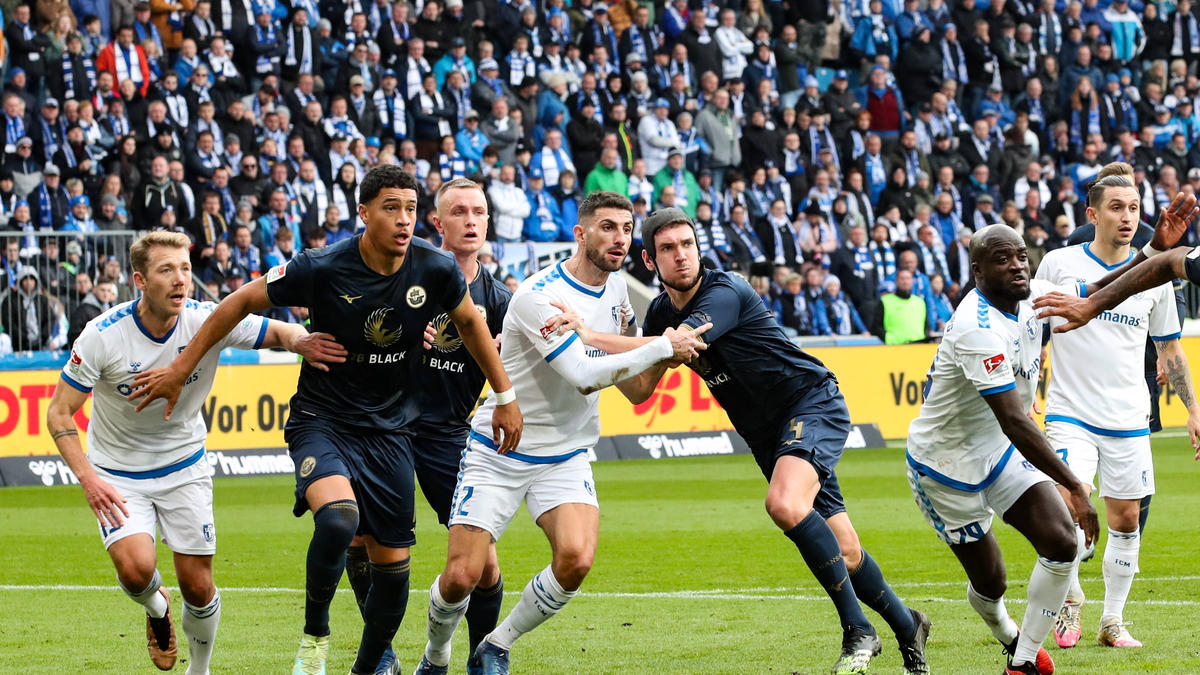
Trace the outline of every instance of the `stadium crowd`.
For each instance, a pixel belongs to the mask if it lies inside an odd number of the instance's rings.
[[[965,242],[980,226],[1003,221],[1023,235],[1034,263],[1085,222],[1084,187],[1106,161],[1133,163],[1148,219],[1178,192],[1200,188],[1200,122],[1191,98],[1200,94],[1200,18],[1188,0],[728,0],[617,1],[389,0],[39,0],[35,6],[3,4],[5,50],[0,235],[7,237],[0,263],[0,350],[60,348],[100,309],[131,294],[127,254],[89,233],[162,228],[188,234],[197,275],[219,297],[304,249],[338,241],[355,233],[358,183],[373,165],[398,162],[423,185],[418,235],[432,237],[433,196],[444,181],[463,176],[484,182],[490,203],[496,258],[511,243],[570,241],[580,199],[593,190],[621,191],[634,201],[637,224],[658,207],[677,206],[696,219],[705,264],[744,272],[791,335],[875,334],[894,344],[937,337],[971,275]],[[634,246],[627,268],[634,277],[656,285]],[[291,308],[276,318],[303,320],[303,310]]]

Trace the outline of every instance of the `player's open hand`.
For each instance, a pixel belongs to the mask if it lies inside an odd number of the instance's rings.
[[[432,321],[426,325],[423,335],[423,347],[426,351],[432,349],[437,335],[437,332],[433,325]]]
[[[131,402],[142,399],[134,411],[140,412],[156,399],[163,399],[167,402],[164,410],[163,419],[168,420],[180,396],[187,373],[179,374],[175,372],[173,367],[168,366],[143,372],[136,377],[132,384],[133,390],[126,398]]]
[[[546,321],[545,328],[559,335],[563,335],[571,331],[575,331],[584,343],[590,345],[591,331],[574,310],[562,303],[553,300],[550,304],[561,312]]]
[[[686,326],[676,329],[667,328],[663,333],[670,340],[673,351],[673,355],[670,360],[685,363],[699,356],[699,352],[707,350],[707,345],[701,336],[713,327],[713,323],[706,323],[690,331]]]
[[[126,501],[118,491],[105,481],[94,475],[88,478],[81,478],[80,483],[84,491],[86,499],[101,525],[110,530],[123,526],[124,518],[130,515],[125,505]]]
[[[497,405],[493,411],[492,420],[493,442],[497,444],[499,453],[504,454],[516,449],[519,443],[523,427],[523,417],[517,402],[513,401],[503,405]]]
[[[1083,326],[1100,313],[1099,307],[1094,303],[1092,298],[1081,298],[1057,292],[1053,292],[1039,297],[1034,302],[1035,309],[1039,309],[1038,318],[1043,319],[1053,316],[1058,316],[1066,319],[1066,323],[1054,328],[1054,333],[1064,333]]]
[[[302,356],[310,365],[319,370],[329,372],[327,363],[344,363],[348,354],[347,350],[337,342],[335,337],[329,333],[315,332],[298,337],[288,349],[293,352]]]
[[[1085,534],[1085,545],[1090,546],[1096,541],[1099,529],[1097,513],[1084,486],[1080,484],[1076,489],[1070,492],[1069,505],[1072,512],[1076,515],[1078,524]]]
[[[1190,224],[1200,210],[1197,206],[1197,198],[1179,191],[1168,207],[1161,210],[1150,245],[1161,252],[1173,248],[1187,230]]]
[[[1200,460],[1200,414],[1188,414],[1187,427],[1192,448],[1196,452],[1195,459]]]

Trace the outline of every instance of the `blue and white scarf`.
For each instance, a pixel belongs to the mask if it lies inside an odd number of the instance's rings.
[[[38,186],[39,218],[41,229],[54,229],[52,206],[50,193],[44,182]],[[65,187],[60,184],[55,193],[61,193],[64,198],[68,197]]]
[[[734,232],[748,249],[751,257],[754,262],[765,262],[766,259],[762,249],[761,242],[755,232],[749,226],[739,226],[735,223],[730,222],[730,226]]]
[[[886,284],[894,282],[896,271],[895,256],[891,245],[885,242],[881,244],[872,240],[868,245],[873,261],[877,283],[882,288]]]
[[[951,79],[963,84],[968,83],[968,76],[965,55],[960,44],[956,40],[951,47],[949,42],[942,40],[941,45],[943,68],[942,79]]]
[[[20,139],[26,135],[24,123],[22,117],[8,117],[6,114],[6,145],[15,145]]]
[[[64,95],[67,100],[75,99],[73,63],[72,54],[69,52],[64,52],[62,58],[62,66],[65,90]],[[89,92],[96,90],[96,74],[94,64],[91,58],[85,55],[81,55],[83,64],[87,79]]]
[[[592,30],[593,44],[605,46],[608,50],[610,58],[616,58],[619,54],[617,47],[617,37],[615,29],[609,24],[606,31],[601,28],[599,22],[593,21],[591,26]]]
[[[536,69],[535,60],[530,53],[520,54],[515,51],[511,51],[506,58],[510,68],[509,83],[510,87],[519,87],[521,83],[526,76],[533,77],[536,73]]]
[[[381,89],[375,91],[373,98],[380,117],[380,122],[384,128],[391,128],[395,138],[404,139],[407,135],[407,122],[405,102],[399,90],[394,90],[390,96]]]
[[[444,182],[447,182],[456,178],[461,178],[466,176],[466,163],[464,158],[459,153],[455,152],[451,156],[443,152],[438,152],[438,158],[439,172]]]

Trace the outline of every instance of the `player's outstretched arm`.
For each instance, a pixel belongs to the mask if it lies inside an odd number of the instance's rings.
[[[635,335],[603,333],[591,330],[582,319],[574,310],[563,303],[553,301],[548,304],[562,312],[552,317],[545,322],[546,328],[553,330],[559,335],[564,335],[574,330],[584,344],[609,354],[628,352],[642,346],[654,340],[656,336],[646,337],[639,337]]]
[[[476,308],[468,291],[459,304],[449,315],[469,352],[485,375],[497,399],[492,419],[493,440],[499,447],[498,452],[503,454],[517,448],[523,427],[523,418],[515,397],[510,380],[503,366],[487,323]]]
[[[1095,540],[1098,532],[1098,518],[1085,487],[1053,450],[1042,433],[1027,415],[1019,395],[1015,389],[1005,391],[985,396],[1003,432],[1025,458],[1038,469],[1069,491],[1070,497],[1068,505],[1085,533],[1088,546]]]
[[[1107,277],[1100,282],[1088,284],[1088,297],[1076,297],[1057,292],[1047,294],[1035,299],[1034,307],[1040,310],[1039,319],[1057,315],[1066,319],[1066,323],[1055,328],[1056,333],[1066,332],[1084,325],[1104,311],[1111,309],[1132,295],[1158,286],[1177,278],[1186,279],[1185,260],[1194,249],[1175,248],[1140,263],[1112,282],[1106,284]]]
[[[1196,459],[1200,459],[1200,407],[1197,403],[1186,355],[1178,338],[1164,341],[1153,341],[1158,353],[1158,364],[1188,412],[1187,426],[1192,446],[1196,453]]]
[[[47,415],[47,425],[58,450],[79,481],[89,505],[101,524],[108,529],[119,528],[129,513],[125,506],[125,500],[116,489],[99,477],[83,453],[76,426],[73,417],[86,401],[88,394],[60,379],[49,404]]]
[[[327,372],[329,371],[328,363],[344,363],[348,352],[331,334],[318,332],[310,333],[303,325],[269,320],[266,334],[260,348],[281,347],[304,358],[312,367]]]
[[[127,398],[131,401],[143,398],[135,410],[139,412],[155,400],[161,398],[167,401],[163,419],[169,419],[186,379],[207,352],[230,333],[237,324],[249,314],[267,309],[272,306],[266,291],[265,276],[245,285],[223,300],[206,320],[183,352],[179,354],[169,366],[144,372],[133,381],[134,390]]]

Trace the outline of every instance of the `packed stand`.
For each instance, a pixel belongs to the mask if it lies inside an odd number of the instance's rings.
[[[95,234],[159,228],[184,232],[193,240],[193,267],[209,294],[220,297],[302,250],[354,235],[358,186],[367,168],[399,162],[422,183],[418,234],[435,239],[433,196],[443,181],[470,176],[486,185],[496,258],[515,242],[570,242],[581,196],[593,190],[620,191],[633,199],[637,223],[657,207],[676,206],[695,216],[704,264],[745,273],[783,324],[797,335],[875,335],[897,344],[936,338],[970,275],[966,243],[978,227],[1003,221],[1023,233],[1034,262],[1086,222],[1082,191],[1104,162],[1132,162],[1149,218],[1175,193],[1200,187],[1200,125],[1190,97],[1200,93],[1200,22],[1190,5],[1122,0],[778,0],[637,2],[457,0],[375,1],[43,0],[6,10],[0,224],[6,234],[0,321],[8,338],[0,349],[59,348],[67,344],[77,310],[128,297],[131,277],[123,247]],[[636,243],[627,270],[653,286]],[[277,318],[304,321],[303,308],[279,308]],[[104,281],[116,284],[116,298],[101,290]]]

